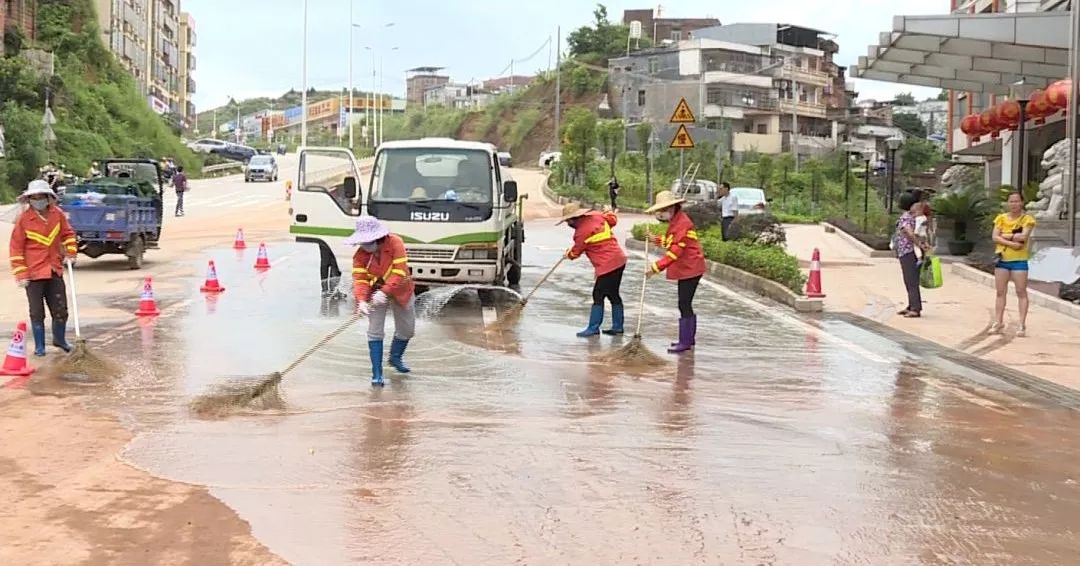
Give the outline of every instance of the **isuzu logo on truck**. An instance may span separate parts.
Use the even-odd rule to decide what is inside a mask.
[[[410,220],[420,222],[446,222],[450,221],[450,213],[437,211],[428,212],[418,211],[412,211],[410,215]]]

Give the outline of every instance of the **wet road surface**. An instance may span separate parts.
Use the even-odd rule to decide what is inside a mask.
[[[207,486],[252,525],[254,535],[293,564],[456,564],[1075,564],[1080,551],[1080,448],[1078,415],[941,358],[914,359],[901,346],[842,321],[809,321],[713,284],[703,285],[695,303],[701,323],[697,350],[653,371],[599,361],[628,338],[575,338],[587,315],[591,270],[583,260],[565,265],[528,304],[515,331],[493,336],[484,334],[476,295],[464,292],[433,319],[421,321],[407,357],[414,373],[404,378],[387,369],[390,382],[384,390],[371,390],[363,321],[287,377],[282,387],[288,408],[281,413],[208,420],[192,418],[187,403],[228,376],[257,376],[279,369],[351,314],[351,302],[320,299],[315,247],[286,243],[270,247],[271,271],[259,275],[251,269],[255,251],[212,250],[226,293],[209,301],[193,289],[174,316],[138,326],[106,349],[129,370],[97,403],[119,412],[137,434],[120,459],[165,478]],[[676,326],[674,286],[655,278],[648,285],[644,336],[650,350],[662,354]],[[531,226],[523,291],[528,291],[566,247],[566,229]],[[641,258],[634,256],[624,280],[628,325],[636,323]]]

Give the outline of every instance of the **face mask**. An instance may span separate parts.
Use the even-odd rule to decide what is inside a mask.
[[[29,202],[31,207],[37,211],[44,211],[48,206],[50,202],[46,199],[42,199],[40,200],[30,200]]]
[[[374,253],[378,248],[378,243],[367,243],[360,246],[364,251],[370,253]]]

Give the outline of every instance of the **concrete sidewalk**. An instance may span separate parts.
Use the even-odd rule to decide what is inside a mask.
[[[788,231],[789,251],[802,261],[809,261],[814,246],[821,250],[823,263],[822,273],[826,312],[848,312],[868,318],[890,327],[987,360],[995,362],[1048,381],[1080,391],[1080,321],[1032,303],[1029,313],[1027,338],[1016,337],[1018,326],[1016,297],[1010,286],[1006,316],[1006,329],[1002,335],[991,335],[987,332],[992,321],[995,296],[994,288],[954,275],[946,268],[943,288],[922,291],[924,306],[922,319],[908,319],[895,314],[907,304],[898,261],[891,258],[863,258],[857,263],[843,263],[852,259],[852,247],[835,234],[828,234],[819,226],[800,226]],[[841,264],[829,264],[829,253],[838,253]]]
[[[786,246],[787,252],[801,260],[804,268],[808,267],[814,248],[820,249],[822,266],[867,265],[871,265],[870,259],[865,252],[836,234],[826,233],[824,227],[819,224],[808,225],[800,224],[784,224],[787,242]]]

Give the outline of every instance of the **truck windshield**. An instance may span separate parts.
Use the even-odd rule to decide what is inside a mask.
[[[371,199],[376,202],[429,202],[433,201],[458,202],[474,205],[491,205],[493,197],[490,153],[477,150],[417,148],[400,148],[381,150],[373,175]]]

